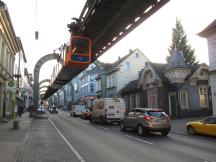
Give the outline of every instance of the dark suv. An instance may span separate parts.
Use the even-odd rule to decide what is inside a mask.
[[[134,109],[133,109],[127,113],[125,115],[122,119],[120,125],[121,130],[124,131],[128,128],[136,129],[139,135],[142,135],[151,132],[161,132],[162,135],[165,136],[168,134],[171,129],[171,124],[169,116],[163,111],[161,109],[149,108],[136,108]]]

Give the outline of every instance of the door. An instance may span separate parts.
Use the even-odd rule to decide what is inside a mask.
[[[131,128],[135,119],[135,110],[131,110],[125,117],[125,123],[126,127],[130,127]]]
[[[172,116],[176,116],[177,114],[177,112],[176,107],[177,109],[176,100],[176,94],[172,93],[174,94],[169,94],[169,105],[170,115]]]

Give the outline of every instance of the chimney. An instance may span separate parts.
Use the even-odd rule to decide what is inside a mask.
[[[133,50],[131,49],[129,49],[129,53],[132,53]]]
[[[118,60],[120,60],[120,56],[118,56]]]

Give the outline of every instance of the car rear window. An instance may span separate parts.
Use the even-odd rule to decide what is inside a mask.
[[[165,112],[161,111],[147,111],[147,114],[150,116],[159,117],[163,116],[167,116]]]

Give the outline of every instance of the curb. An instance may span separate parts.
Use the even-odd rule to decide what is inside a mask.
[[[30,122],[28,129],[27,127],[27,132],[23,138],[20,145],[17,150],[16,153],[15,157],[14,162],[18,162],[17,161],[21,156],[25,147],[25,146],[27,143],[30,137],[30,132],[33,119],[31,119]]]

